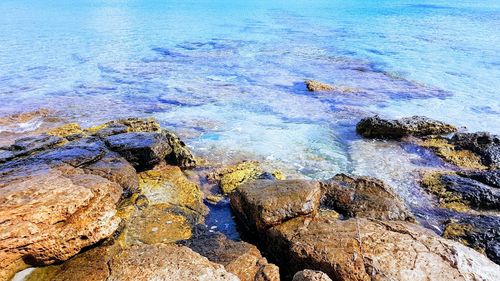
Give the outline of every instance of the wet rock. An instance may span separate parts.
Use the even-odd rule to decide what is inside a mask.
[[[159,245],[135,245],[129,248],[108,247],[92,249],[59,266],[36,269],[25,281],[60,281],[79,280],[83,281],[128,280],[144,281],[151,280],[172,280],[219,281],[238,281],[237,277],[225,270],[223,266],[213,263],[186,247],[171,244],[167,245],[157,244]]]
[[[112,125],[119,124],[124,125],[128,128],[128,132],[159,132],[161,131],[161,127],[157,120],[155,118],[149,117],[151,118],[130,118],[122,119],[115,121],[108,122],[107,125]]]
[[[25,162],[0,166],[0,238],[0,279],[6,279],[13,273],[28,264],[38,265],[43,264],[48,264],[58,261],[64,261],[77,253],[83,248],[93,244],[109,236],[117,229],[120,219],[115,216],[117,203],[122,192],[120,186],[99,176],[84,174],[81,170],[65,164],[50,166],[44,164]]]
[[[420,146],[432,149],[435,153],[445,161],[453,164],[461,168],[466,169],[486,169],[487,167],[482,164],[481,157],[475,153],[469,150],[461,149],[450,143],[448,139],[440,137],[427,137],[422,140],[416,140],[416,144],[420,145]]]
[[[0,150],[0,164],[11,160],[15,158],[15,156],[13,152],[9,150],[1,149]]]
[[[95,162],[90,164],[83,167],[85,172],[91,174],[97,175],[107,179],[118,184],[122,187],[123,191],[123,197],[127,197],[134,193],[138,192],[139,188],[139,182],[138,177],[135,170],[133,166],[118,154],[113,152],[108,151],[102,158]]]
[[[328,275],[323,272],[319,271],[311,270],[306,269],[298,272],[293,276],[293,280],[291,281],[332,281],[328,276]]]
[[[167,204],[184,208],[186,212],[192,211],[201,216],[205,215],[208,211],[206,206],[203,203],[203,195],[198,185],[190,181],[178,167],[161,164],[150,170],[139,173],[139,178],[141,193],[148,199],[151,204]]]
[[[67,144],[37,155],[31,159],[44,163],[58,163],[62,162],[70,165],[74,167],[81,167],[96,162],[106,155],[109,151],[103,142],[97,138],[90,137],[67,143]]]
[[[460,176],[469,178],[475,180],[484,184],[498,188],[500,188],[500,170],[485,170],[481,171],[462,171],[458,172]]]
[[[220,169],[208,175],[208,180],[213,183],[218,183],[221,190],[225,195],[233,191],[237,188],[242,184],[248,181],[258,178],[263,172],[258,162],[254,161],[244,161],[232,166],[226,168]]]
[[[233,241],[229,239],[224,235],[220,233],[212,233],[207,231],[205,227],[201,226],[193,237],[189,240],[183,242],[183,245],[187,246],[196,252],[207,258],[213,262],[224,265],[225,269],[234,274],[242,281],[278,281],[280,280],[278,267],[267,262],[256,247],[248,243],[241,241]]]
[[[406,222],[369,220],[363,218],[344,220],[340,220],[321,213],[318,217],[311,219],[301,217],[292,219],[270,229],[266,232],[268,252],[274,255],[276,259],[283,262],[282,266],[292,273],[305,268],[323,271],[335,280],[497,280],[500,276],[500,267],[495,264],[479,253],[456,242],[444,239],[418,225]]]
[[[486,165],[494,169],[500,168],[500,136],[490,134],[486,132],[478,132],[476,133],[458,133],[453,136],[451,140],[452,143],[461,148],[470,150],[481,156],[484,165]]]
[[[38,136],[33,136],[17,139],[8,149],[17,157],[29,155],[36,152],[47,150],[56,146],[61,143],[62,143],[63,139],[59,137],[55,136],[47,135],[36,135]]]
[[[127,133],[109,136],[105,141],[108,147],[113,151],[117,152],[129,162],[137,169],[144,169],[152,166],[164,160],[167,155],[172,152],[172,149],[168,143],[168,140],[161,133],[155,133],[141,132],[139,133]]]
[[[422,116],[415,116],[394,120],[383,119],[378,116],[374,116],[372,117],[364,118],[358,123],[356,129],[357,133],[366,138],[377,138],[398,139],[407,136],[418,136],[437,135],[453,133],[457,130],[454,126]]]
[[[334,91],[336,88],[334,86],[317,81],[313,80],[305,80],[306,88],[307,86],[308,91],[314,92],[327,91]]]
[[[166,158],[167,162],[171,164],[176,165],[182,168],[191,168],[197,166],[197,161],[185,144],[185,143],[178,138],[176,134],[166,130],[161,131],[166,137],[170,146],[172,147],[172,153],[168,154]]]
[[[280,181],[264,180],[256,180],[240,186],[235,192],[230,194],[231,206],[240,222],[251,231],[256,231],[260,232],[270,227],[281,223],[291,218],[303,215],[314,215],[319,208],[321,196],[321,188],[318,182],[299,180],[284,180]]]
[[[47,109],[42,109],[44,108],[36,110],[27,112],[23,112],[0,117],[0,129],[4,129],[1,127],[6,127],[15,126],[21,123],[25,123],[33,120],[38,118],[42,118],[48,116],[51,112]]]
[[[350,177],[344,174],[338,174],[333,178],[322,183],[322,188],[325,192],[322,200],[322,204],[337,211],[347,217],[363,217],[390,220],[407,220],[414,221],[413,217],[403,201],[391,188],[383,182],[374,178],[364,177]]]
[[[107,137],[114,135],[120,134],[127,133],[129,128],[126,126],[122,124],[105,124],[86,129],[86,133],[90,135],[96,136],[104,139]]]
[[[500,189],[494,188],[481,183],[477,181],[454,174],[440,173],[429,173],[423,177],[422,182],[423,186],[430,192],[438,196],[443,206],[460,211],[467,210],[468,206],[479,209],[490,210],[500,210]]]
[[[476,216],[473,215],[469,216],[465,216],[445,222],[445,227],[443,237],[455,240],[478,251],[487,255],[495,263],[500,264],[500,216],[482,216],[484,215]]]

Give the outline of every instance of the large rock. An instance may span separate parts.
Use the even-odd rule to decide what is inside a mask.
[[[166,160],[171,164],[178,166],[182,168],[193,168],[198,164],[196,159],[183,141],[181,141],[179,137],[172,132],[164,130],[162,132],[168,140],[169,144],[172,148],[172,153],[168,154]]]
[[[215,263],[222,264],[230,272],[236,275],[242,281],[278,281],[280,280],[278,267],[267,262],[258,249],[254,245],[241,241],[234,241],[229,239],[224,235],[220,233],[210,232],[202,227],[198,227],[198,232],[189,240],[183,242],[183,244]]]
[[[451,140],[452,143],[461,148],[470,150],[481,156],[484,165],[486,165],[494,169],[500,168],[500,136],[490,134],[486,132],[478,132],[476,133],[458,133],[453,136]]]
[[[129,248],[107,247],[96,248],[82,254],[59,266],[36,269],[25,281],[66,281],[75,280],[86,281],[103,281],[107,280],[124,281],[174,280],[185,281],[238,281],[237,277],[226,271],[222,265],[213,263],[186,247],[171,244],[167,245],[161,244],[157,245],[134,245]]]
[[[266,180],[256,180],[240,186],[235,192],[230,194],[231,206],[236,214],[238,219],[242,221],[243,225],[252,231],[263,231],[268,228],[281,223],[291,218],[303,215],[314,215],[319,208],[321,197],[321,188],[318,182],[299,180],[284,180],[280,181]]]
[[[443,206],[459,211],[466,210],[470,207],[478,209],[489,210],[500,210],[500,189],[493,187],[484,184],[469,178],[463,177],[453,173],[438,173],[432,172],[425,175],[422,180],[422,185],[430,192],[438,196]]]
[[[320,271],[309,270],[307,269],[298,272],[293,276],[293,280],[291,281],[333,281],[328,276],[328,275]]]
[[[26,161],[6,164],[0,167],[0,231],[0,279],[6,279],[12,273],[28,264],[48,264],[58,261],[64,261],[77,253],[83,248],[93,244],[109,236],[117,229],[120,219],[115,216],[117,203],[123,190],[119,185],[101,177],[94,175],[84,174],[81,170],[62,163],[52,166]]]
[[[458,172],[459,175],[465,177],[475,180],[482,183],[493,187],[500,188],[500,170],[496,169],[498,170],[491,170],[469,171],[462,171]]]
[[[432,149],[436,155],[440,157],[445,161],[453,164],[461,168],[466,169],[486,169],[487,167],[483,164],[480,156],[470,150],[466,149],[462,149],[451,143],[449,139],[444,137],[437,136],[424,137],[426,138],[414,140],[416,144],[426,148]]]
[[[333,178],[322,183],[322,187],[324,191],[322,202],[324,206],[331,208],[347,217],[364,217],[388,220],[414,220],[413,217],[403,201],[391,188],[383,182],[374,178],[364,177],[350,177],[344,174],[338,174]]]
[[[70,165],[74,167],[80,167],[91,164],[99,160],[106,155],[109,151],[103,142],[97,138],[90,137],[71,142],[57,148],[43,152],[34,156],[32,159],[42,163],[58,163],[62,162]]]
[[[56,136],[41,134],[43,135],[39,135],[22,138],[15,140],[14,144],[9,147],[3,148],[7,151],[11,151],[9,152],[13,155],[4,160],[10,160],[16,157],[26,156],[34,153],[52,148],[63,142],[62,138]]]
[[[329,216],[325,213],[321,213],[318,217],[312,219],[300,217],[292,219],[270,229],[266,232],[267,238],[267,251],[283,264],[281,266],[292,273],[304,268],[320,270],[327,274],[334,280],[491,280],[500,280],[500,267],[492,262],[483,255],[459,243],[444,239],[425,229],[415,224],[398,221],[389,221],[385,222],[360,218],[356,219],[342,220]]]
[[[160,133],[138,132],[140,133],[127,133],[110,136],[106,138],[106,143],[109,148],[114,151],[117,152],[136,168],[141,169],[149,168],[165,159],[166,156],[172,152],[172,149],[164,135]]]
[[[366,138],[377,138],[398,139],[407,136],[418,136],[437,135],[453,133],[457,130],[454,126],[422,116],[416,116],[393,120],[383,119],[378,116],[374,116],[372,117],[364,118],[358,123],[356,129],[357,133]]]

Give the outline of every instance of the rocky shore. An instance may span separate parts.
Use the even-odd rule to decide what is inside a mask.
[[[9,280],[21,270],[25,280],[241,280],[245,281],[310,280],[500,280],[499,190],[500,144],[499,137],[485,133],[463,133],[453,126],[423,117],[412,117],[399,120],[384,120],[378,116],[360,120],[356,131],[363,137],[412,143],[429,150],[450,164],[450,170],[422,172],[422,187],[436,198],[439,207],[458,214],[445,222],[445,231],[439,235],[420,225],[401,197],[386,183],[374,178],[341,174],[327,180],[288,179],[279,171],[266,169],[254,161],[245,161],[229,167],[215,168],[193,155],[187,147],[173,132],[163,129],[156,120],[132,118],[113,121],[94,127],[84,129],[73,123],[50,129],[41,134],[22,138],[0,149],[0,280]],[[205,224],[208,212],[205,202],[217,202],[228,197],[244,241],[233,240]],[[187,174],[201,172],[199,177],[219,188],[217,193],[205,193]]]

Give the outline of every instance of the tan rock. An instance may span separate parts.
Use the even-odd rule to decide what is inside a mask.
[[[51,129],[46,132],[48,135],[52,135],[63,138],[71,138],[72,136],[79,135],[83,136],[83,131],[79,124],[75,123],[69,123],[58,127]]]
[[[313,215],[318,210],[321,197],[321,188],[318,182],[301,180],[283,180],[279,181],[265,180],[257,180],[245,184],[241,186],[234,192],[230,194],[231,205],[237,216],[243,223],[243,225],[253,231],[255,230],[262,231],[270,227],[281,223],[291,218],[303,215]]]
[[[64,261],[77,253],[83,248],[93,244],[109,236],[117,229],[120,219],[115,216],[117,203],[120,197],[122,190],[120,186],[99,176],[85,174],[80,170],[64,164],[51,167],[41,164],[4,166],[1,170],[0,179],[0,243],[0,279],[5,279],[23,266],[19,261],[23,260],[29,264],[48,264],[58,261]]]
[[[414,221],[414,219],[404,202],[392,189],[382,181],[368,177],[351,177],[344,174],[339,174],[329,180],[322,182],[322,186],[324,193],[322,204],[335,210],[347,217],[362,217],[392,220],[405,220]]]
[[[184,281],[238,281],[237,277],[225,270],[223,266],[213,263],[186,247],[171,244],[167,245],[157,244],[159,245],[135,245],[129,248],[120,248],[115,246],[96,248],[79,255],[62,265],[36,269],[25,281],[71,281],[75,280],[84,281],[102,281],[106,280],[125,281],[173,280]]]
[[[300,217],[290,220],[272,228],[267,231],[267,238],[268,252],[274,253],[287,269],[293,272],[299,270],[306,265],[311,269],[320,270],[328,274],[334,280],[489,280],[500,280],[500,267],[492,262],[483,255],[456,242],[444,239],[418,225],[406,222],[396,221],[383,221],[363,219],[338,220],[322,213],[317,218],[309,219]]]
[[[293,276],[293,280],[291,281],[332,281],[328,276],[328,275],[320,271],[309,270],[307,269],[298,272]]]
[[[196,252],[206,257],[213,262],[224,265],[226,270],[236,275],[242,281],[278,281],[280,280],[278,267],[267,262],[258,249],[254,245],[241,241],[233,241],[229,239],[224,235],[220,233],[212,233],[205,231],[204,232],[183,243]]]
[[[248,181],[255,179],[260,176],[263,172],[258,162],[254,161],[244,161],[235,165],[223,168],[215,171],[207,176],[209,181],[213,183],[219,183],[219,186],[222,192],[225,194],[232,192],[242,184]]]
[[[333,86],[328,84],[313,80],[305,80],[305,83],[308,90],[312,92],[328,91],[332,91],[336,90],[336,87]]]

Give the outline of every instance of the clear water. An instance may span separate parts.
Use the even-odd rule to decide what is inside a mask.
[[[425,208],[428,200],[421,196],[411,178],[423,167],[443,165],[427,161],[421,152],[405,149],[397,144],[359,140],[354,131],[354,125],[361,117],[377,113],[387,117],[399,117],[417,114],[437,118],[474,131],[483,130],[499,133],[500,101],[500,0],[471,1],[366,0],[270,1],[212,0],[197,1],[121,0],[77,0],[69,1],[1,0],[0,8],[0,115],[42,107],[55,110],[65,119],[89,125],[124,116],[156,116],[165,126],[176,130],[198,154],[219,163],[248,158],[259,159],[281,168],[290,175],[311,178],[327,178],[339,172],[373,175],[390,181],[412,206]],[[357,89],[357,94],[307,93],[302,81],[309,78]]]

